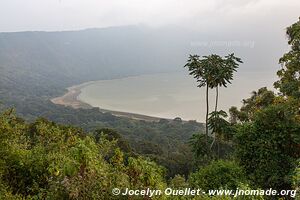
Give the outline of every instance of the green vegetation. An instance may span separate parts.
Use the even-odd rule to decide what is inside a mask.
[[[300,106],[297,91],[300,91],[300,84],[299,76],[300,69],[299,60],[300,50],[299,46],[300,34],[300,21],[287,28],[287,33],[292,49],[279,60],[284,67],[277,72],[280,79],[274,85],[282,92],[277,95],[265,88],[261,88],[248,99],[244,100],[242,108],[238,110],[234,107],[230,109],[232,123],[234,123],[237,130],[235,137],[236,146],[235,147],[237,157],[253,185],[262,188],[267,188],[271,187],[280,190],[280,189],[299,188],[297,181],[297,170],[298,160],[300,156],[299,142],[300,132],[299,108]],[[293,174],[296,174],[293,179]]]
[[[283,67],[278,73],[279,80],[273,85],[281,91],[277,94],[263,87],[244,100],[241,108],[232,107],[229,111],[230,116],[228,121],[226,112],[217,110],[218,99],[216,99],[216,110],[210,114],[206,124],[216,136],[205,134],[192,134],[197,132],[203,133],[204,127],[194,121],[184,122],[179,119],[154,122],[141,121],[117,117],[107,113],[102,113],[97,109],[74,109],[54,105],[48,102],[49,94],[39,96],[38,91],[32,96],[25,91],[18,93],[21,100],[15,99],[15,103],[22,109],[21,113],[27,116],[26,120],[16,115],[13,109],[7,109],[8,103],[4,103],[0,117],[0,199],[134,199],[231,199],[231,196],[209,196],[203,193],[196,197],[152,196],[115,196],[111,194],[114,188],[147,189],[163,190],[169,187],[176,189],[193,188],[205,191],[220,189],[257,189],[299,190],[300,128],[300,100],[299,96],[300,86],[300,46],[300,20],[287,29],[291,50],[280,59]],[[240,60],[232,55],[228,55],[233,59],[230,64],[225,66],[231,66],[229,75],[222,81],[212,85],[206,80],[217,80],[218,73],[203,76],[202,72],[197,75],[197,62],[207,62],[197,57],[190,57],[190,70],[201,85],[213,88],[226,85],[232,78],[232,74]],[[239,196],[235,199],[290,199],[295,196],[277,195],[272,197],[264,196]],[[22,104],[31,98],[31,102],[27,102],[27,107]],[[46,117],[32,120],[37,116]],[[212,68],[219,65],[208,65]],[[28,90],[33,93],[34,89]]]
[[[111,191],[115,188],[145,189],[145,188],[165,190],[168,186],[179,189],[204,187],[202,189],[209,189],[213,185],[214,189],[221,188],[223,183],[232,188],[244,180],[242,174],[242,170],[233,162],[229,161],[217,161],[198,171],[191,175],[188,183],[183,176],[177,175],[169,181],[166,181],[166,169],[147,158],[129,153],[125,153],[121,149],[124,144],[117,141],[115,137],[120,137],[113,131],[104,129],[100,135],[98,134],[100,130],[94,135],[84,133],[81,129],[68,126],[64,126],[53,123],[43,119],[39,119],[34,122],[29,124],[20,118],[16,117],[12,110],[8,110],[0,115],[0,155],[2,155],[0,166],[0,181],[1,185],[0,194],[0,199],[123,199],[141,199],[141,197],[113,196]],[[163,195],[157,196],[151,199],[191,199],[191,197],[180,197]],[[202,194],[193,199],[211,199],[207,196]]]
[[[295,167],[296,162],[300,155],[299,143],[300,123],[294,119],[295,116],[291,108],[284,104],[282,105],[271,105],[256,114],[252,123],[246,123],[240,126],[236,136],[236,152],[241,164],[252,181],[261,188],[266,188],[270,187],[280,189],[284,189],[291,188],[291,182],[288,177],[289,173],[291,173]]]
[[[0,152],[2,156],[0,168],[1,183],[5,186],[0,196],[4,196],[12,194],[19,194],[29,199],[109,199],[111,196],[111,190],[116,187],[123,188],[145,188],[143,187],[158,188],[164,186],[163,178],[164,170],[152,161],[139,157],[125,157],[118,147],[116,141],[110,141],[103,136],[97,140],[85,134],[79,129],[60,125],[40,119],[31,124],[27,124],[9,111],[1,115],[0,122],[1,145]]]
[[[214,161],[209,164],[206,166],[191,174],[190,177],[189,181],[192,186],[196,188],[201,188],[206,191],[210,190],[212,188],[218,189],[223,188],[230,189],[234,190],[239,187],[241,183],[245,183],[246,179],[242,169],[238,164],[233,161],[229,161],[219,160],[218,161]]]

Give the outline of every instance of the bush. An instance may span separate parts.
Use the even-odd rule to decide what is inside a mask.
[[[245,180],[244,175],[242,170],[234,161],[222,160],[217,160],[219,161],[214,161],[208,165],[202,168],[201,168],[196,172],[191,174],[189,178],[189,182],[191,186],[196,188],[200,188],[206,191],[212,189],[218,189],[222,188],[231,189],[236,189],[240,184],[241,183],[245,182]]]
[[[287,189],[291,189],[292,184],[290,177],[291,172],[295,169],[296,161],[300,154],[299,143],[299,138],[300,126],[299,122],[295,121],[295,117],[291,109],[288,106],[284,105],[272,105],[255,114],[253,122],[241,125],[236,136],[236,155],[249,178],[255,186],[264,189],[273,188],[278,190]]]

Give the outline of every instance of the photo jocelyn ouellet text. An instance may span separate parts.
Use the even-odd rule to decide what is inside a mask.
[[[236,190],[228,190],[224,189],[216,190],[210,190],[206,192],[199,188],[195,189],[196,188],[185,188],[179,189],[167,188],[164,190],[146,188],[148,189],[133,189],[125,188],[123,189],[115,188],[112,190],[112,194],[116,196],[120,195],[123,196],[147,196],[149,197],[166,195],[167,196],[199,196],[203,195],[216,196],[231,196],[235,197],[242,196],[289,196],[293,198],[296,196],[296,190],[284,190],[278,191],[271,188],[267,190],[254,190],[248,189],[250,190],[245,190],[237,188]]]

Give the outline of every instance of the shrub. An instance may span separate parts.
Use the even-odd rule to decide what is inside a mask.
[[[241,168],[234,161],[222,160],[217,160],[219,161],[214,161],[212,162],[208,165],[202,168],[201,168],[196,172],[191,174],[189,178],[189,182],[191,186],[196,188],[200,188],[206,191],[210,189],[218,189],[222,188],[231,189],[236,189],[239,185],[240,183],[245,182],[245,180],[243,172]]]

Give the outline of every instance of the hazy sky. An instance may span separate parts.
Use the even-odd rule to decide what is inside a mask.
[[[221,27],[228,27],[235,24],[239,25],[242,24],[256,25],[258,29],[260,24],[272,26],[284,27],[297,20],[300,14],[300,0],[0,0],[0,32],[9,31],[40,30],[67,30],[112,26],[139,24],[152,26],[179,25],[197,29],[217,29]]]

